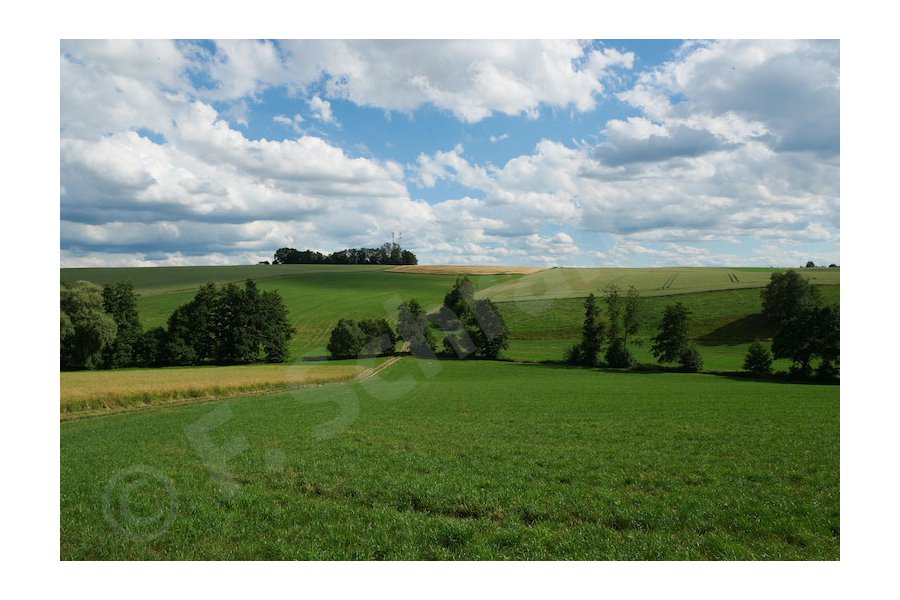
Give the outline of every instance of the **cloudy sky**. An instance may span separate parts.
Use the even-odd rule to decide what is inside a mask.
[[[422,263],[590,266],[712,265],[788,265],[839,262],[840,56],[838,41],[465,41],[63,41],[60,45],[60,217],[62,266],[244,264],[266,259],[280,246],[324,251],[381,244],[397,231]]]

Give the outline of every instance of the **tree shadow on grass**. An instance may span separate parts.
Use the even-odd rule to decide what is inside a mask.
[[[762,340],[771,338],[775,333],[775,326],[765,317],[761,314],[751,314],[725,324],[695,339],[696,341],[708,346],[725,345],[733,345],[750,342],[757,338]]]

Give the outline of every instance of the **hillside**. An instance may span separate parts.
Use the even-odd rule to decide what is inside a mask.
[[[582,299],[589,293],[600,294],[604,286],[612,282],[624,289],[633,284],[645,298],[645,324],[638,337],[650,340],[666,303],[682,301],[692,310],[693,336],[697,340],[711,370],[739,370],[746,347],[756,336],[764,340],[772,336],[764,322],[754,316],[761,312],[759,289],[765,286],[773,269],[704,268],[596,269],[528,269],[510,274],[515,268],[493,267],[495,274],[477,275],[476,270],[487,272],[485,267],[405,267],[342,265],[261,265],[232,267],[166,267],[156,268],[60,269],[63,282],[84,279],[103,284],[130,278],[139,294],[138,305],[143,328],[163,326],[174,309],[190,300],[198,287],[208,281],[222,283],[253,278],[262,290],[277,289],[282,293],[298,332],[291,342],[291,360],[324,355],[330,330],[339,318],[396,318],[396,306],[405,299],[416,298],[428,309],[437,308],[459,273],[468,273],[477,288],[477,297],[489,297],[497,302],[511,332],[511,346],[506,356],[519,360],[558,360],[581,333]],[[799,269],[802,274],[821,287],[828,302],[839,302],[840,269]],[[652,362],[648,343],[634,351],[640,361]]]

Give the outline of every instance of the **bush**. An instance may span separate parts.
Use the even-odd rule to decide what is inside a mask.
[[[634,358],[628,350],[623,339],[619,338],[612,341],[606,350],[605,357],[607,365],[614,368],[632,368],[636,362]]]
[[[754,376],[765,376],[771,373],[773,359],[769,350],[757,339],[751,345],[744,359],[743,368]]]
[[[688,372],[699,372],[703,367],[703,362],[702,357],[695,346],[691,344],[686,348],[683,351],[680,357],[680,362],[684,370]]]

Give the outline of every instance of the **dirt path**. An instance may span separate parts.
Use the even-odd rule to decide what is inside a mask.
[[[392,356],[383,363],[382,364],[362,372],[359,376],[350,381],[352,382],[356,382],[368,380],[387,368],[399,361],[403,357],[399,356]]]

